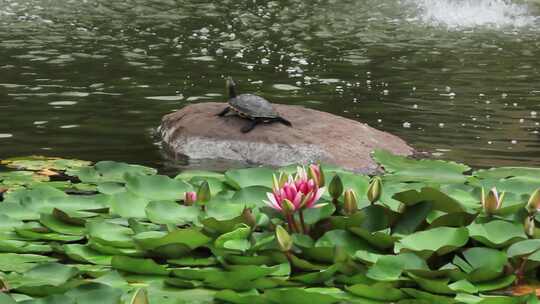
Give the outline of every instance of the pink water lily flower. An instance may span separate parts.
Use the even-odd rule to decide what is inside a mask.
[[[184,203],[187,205],[191,205],[197,201],[197,193],[192,191],[188,191],[190,192],[185,192]]]
[[[286,182],[282,183],[282,185],[274,183],[273,190],[272,192],[267,194],[269,200],[264,203],[275,209],[284,212],[293,212],[305,208],[314,208],[324,206],[315,204],[320,198],[324,192],[324,187],[320,188],[313,179],[309,179],[305,170],[303,167],[298,167],[296,175],[294,179],[290,176]],[[291,205],[284,206],[284,204],[288,204],[290,201]],[[276,177],[274,180],[278,180]]]

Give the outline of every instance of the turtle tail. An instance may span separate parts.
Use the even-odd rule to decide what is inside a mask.
[[[227,77],[227,79],[226,84],[229,97],[229,99],[234,98],[237,96],[235,86],[236,88],[236,85],[232,78],[233,77]]]

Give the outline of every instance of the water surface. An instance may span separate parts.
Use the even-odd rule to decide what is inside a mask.
[[[258,92],[275,102],[300,105],[355,119],[402,137],[417,149],[431,151],[438,157],[465,162],[477,166],[506,165],[540,166],[540,22],[537,7],[504,1],[368,0],[210,1],[188,0],[64,0],[0,0],[0,157],[36,154],[96,160],[107,159],[154,165],[163,163],[153,132],[162,116],[189,103],[225,100],[223,76],[232,75],[243,91]],[[197,165],[213,168],[215,164],[202,162]]]

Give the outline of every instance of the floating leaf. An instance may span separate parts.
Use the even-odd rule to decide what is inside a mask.
[[[68,170],[68,174],[79,177],[81,181],[89,183],[108,182],[124,182],[124,175],[153,175],[158,171],[148,167],[137,165],[133,165],[119,162],[109,161],[100,161],[93,166],[95,167],[83,167],[79,169],[72,170]]]
[[[419,252],[428,256],[436,252],[439,256],[455,250],[465,245],[469,238],[468,232],[466,228],[439,227],[428,230],[415,233],[405,237],[396,243],[395,251],[400,253],[403,249]]]
[[[335,213],[335,205],[329,202],[327,204],[321,207],[317,208],[311,208],[304,211],[304,219],[306,224],[311,225],[316,223],[320,221],[321,220],[328,218]]]
[[[19,220],[36,220],[40,218],[40,214],[39,212],[27,207],[25,207],[18,203],[2,202],[0,205],[0,214],[7,216],[12,219]]]
[[[310,291],[309,289],[299,288],[284,288],[280,289],[273,289],[265,291],[265,296],[273,302],[271,303],[292,304],[302,303],[319,304],[331,304],[336,303],[342,300],[338,297],[332,295],[315,291]]]
[[[152,222],[159,224],[169,224],[182,225],[197,222],[199,216],[201,212],[199,207],[195,206],[184,206],[172,201],[153,201],[148,204],[145,209],[146,215]]]
[[[126,227],[119,225],[111,223],[101,221],[95,221],[87,223],[87,229],[89,236],[97,241],[106,245],[123,248],[133,248],[134,244],[131,237],[133,235],[133,231]]]
[[[263,186],[252,186],[246,187],[241,189],[235,193],[231,199],[232,202],[236,202],[244,205],[248,207],[260,207],[265,206],[263,200],[268,200],[267,193],[271,192],[273,189]]]
[[[414,205],[424,201],[431,202],[433,210],[439,210],[447,213],[460,212],[464,212],[465,208],[460,203],[444,193],[437,189],[429,187],[423,187],[419,192],[415,190],[408,190],[404,192],[398,193],[394,195],[394,199],[395,199],[407,205]]]
[[[135,258],[124,256],[114,256],[111,262],[111,266],[115,269],[133,273],[142,274],[169,275],[169,271],[165,266],[157,264],[157,263],[150,259],[145,259]]]
[[[533,253],[539,250],[540,250],[540,239],[527,239],[529,240],[525,240],[517,242],[511,245],[507,250],[507,254],[509,258],[525,256]]]
[[[443,296],[437,295],[422,291],[410,288],[402,288],[401,290],[408,295],[413,297],[419,300],[423,300],[427,302],[424,303],[450,304],[453,304],[457,302],[453,299],[454,298]]]
[[[421,182],[442,183],[461,183],[465,182],[466,178],[462,173],[471,169],[468,166],[461,164],[439,160],[430,160],[428,159],[416,160],[393,154],[384,150],[376,150],[373,154],[373,158],[384,167],[385,171],[392,173],[384,177],[393,181]]]
[[[31,254],[2,253],[0,253],[0,272],[14,272],[23,273],[35,267],[39,263],[53,262],[57,260],[51,257],[39,255]]]
[[[357,235],[368,242],[372,246],[379,249],[388,249],[394,246],[394,244],[398,239],[398,237],[390,235],[390,229],[381,230],[383,231],[369,232],[368,230],[357,227],[352,227],[348,229],[353,233]]]
[[[229,303],[242,304],[266,304],[270,302],[261,296],[256,290],[252,290],[244,292],[238,292],[231,290],[222,290],[215,293],[215,298],[219,300],[225,301]]]
[[[513,223],[500,220],[493,220],[483,224],[476,223],[470,224],[467,228],[471,237],[472,238],[490,247],[501,248],[516,242],[527,238],[524,232],[523,226],[519,223]]]
[[[225,173],[226,181],[234,188],[238,190],[252,186],[264,186],[268,188],[272,188],[272,177],[275,171],[265,168],[251,168],[247,169],[240,169],[230,170]]]
[[[479,292],[484,292],[502,289],[509,286],[513,283],[515,282],[516,277],[513,275],[508,275],[510,276],[505,276],[491,281],[475,283],[475,285],[477,288]]]
[[[425,278],[412,274],[408,274],[423,290],[434,293],[439,294],[455,294],[455,291],[449,287],[449,283],[450,279],[448,278]]]
[[[42,253],[51,252],[52,248],[50,245],[39,242],[35,242],[14,240],[0,240],[0,252],[15,253]]]
[[[316,272],[306,273],[308,274],[299,275],[291,277],[291,281],[298,281],[308,285],[321,284],[330,280],[338,270],[338,265],[333,265],[329,267]]]
[[[448,285],[449,288],[454,291],[459,293],[461,292],[473,294],[478,293],[478,288],[467,280],[460,280]]]
[[[98,302],[101,304],[117,304],[122,296],[122,291],[114,288],[107,285],[93,282],[95,283],[92,283],[81,285],[66,292],[66,295],[76,301],[77,304],[92,304]]]
[[[124,191],[112,195],[110,201],[111,209],[111,213],[126,218],[146,218],[145,208],[149,203],[149,199],[138,195],[130,191]]]
[[[41,214],[40,223],[49,229],[55,232],[70,235],[81,236],[86,233],[86,228],[84,227],[73,225],[68,224],[59,220],[55,217],[51,215],[45,214]]]
[[[429,269],[424,260],[415,254],[413,253],[402,253],[398,255],[388,255],[380,256],[372,267],[370,267],[367,273],[367,277],[379,281],[385,281],[387,282],[399,280],[403,272],[407,270],[425,269]]]
[[[111,265],[112,256],[110,255],[103,254],[92,249],[88,245],[74,244],[63,245],[64,252],[67,256],[76,261],[90,263],[100,265]]]
[[[320,238],[315,242],[315,247],[320,247],[332,249],[336,247],[340,247],[344,249],[348,254],[352,256],[356,251],[361,250],[372,250],[371,246],[367,243],[353,234],[347,231],[341,230],[332,230],[327,232]]]
[[[103,182],[98,184],[97,189],[100,193],[106,194],[110,195],[120,193],[126,191],[126,189],[122,183],[116,182]]]
[[[417,204],[410,206],[408,206],[403,214],[401,214],[394,225],[392,230],[393,234],[406,235],[410,234],[416,231],[424,222],[426,218],[432,209],[432,203],[428,201],[424,201]]]
[[[191,228],[185,229],[178,229],[168,233],[157,231],[142,232],[134,236],[134,239],[138,246],[145,250],[151,250],[157,254],[161,253],[164,257],[171,258],[177,258],[184,255],[189,251],[195,249],[208,243],[211,239],[202,233],[199,229]]]
[[[507,262],[507,258],[505,253],[495,249],[480,247],[468,248],[463,252],[464,260],[468,265],[458,264],[467,274],[466,279],[471,282],[479,282],[492,280],[500,277]],[[455,262],[458,257],[455,257]]]
[[[372,285],[358,284],[353,285],[346,288],[346,290],[358,296],[364,297],[370,299],[381,301],[387,301],[389,302],[398,301],[406,297],[406,295],[398,289],[393,287],[391,284],[383,283],[377,283]]]
[[[184,197],[185,192],[193,191],[192,186],[180,180],[172,179],[166,176],[158,175],[125,175],[127,189],[135,194],[150,200],[176,200]]]
[[[16,157],[4,159],[0,161],[0,164],[3,164],[11,168],[31,170],[37,171],[40,170],[63,170],[88,166],[92,163],[88,161],[77,160],[73,159],[65,159],[53,157],[38,156],[34,155],[32,156],[20,157]]]
[[[77,275],[79,272],[76,268],[69,266],[53,262],[48,263],[44,263],[36,266],[24,273],[21,282],[21,286],[59,286],[64,284]]]
[[[217,248],[233,249],[244,251],[250,248],[250,243],[246,240],[251,233],[251,229],[248,225],[243,225],[239,227],[232,231],[221,235],[216,239],[214,243]]]
[[[175,179],[181,179],[185,181],[189,181],[193,178],[212,178],[223,181],[225,179],[225,175],[224,174],[212,171],[196,170],[184,170],[175,177]]]

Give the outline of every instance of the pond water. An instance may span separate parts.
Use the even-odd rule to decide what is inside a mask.
[[[507,165],[540,166],[540,14],[537,6],[498,0],[400,0],[235,1],[167,0],[0,0],[0,157],[36,154],[96,160],[107,159],[154,165],[163,163],[154,132],[162,116],[189,103],[224,100],[224,76],[234,76],[243,92],[258,92],[275,102],[300,105],[355,119],[402,137],[418,149],[433,152],[438,157],[460,161],[476,166]]]

